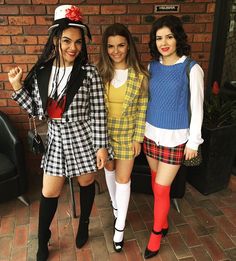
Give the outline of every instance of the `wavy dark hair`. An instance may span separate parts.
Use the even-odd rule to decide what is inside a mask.
[[[114,76],[114,73],[115,69],[112,61],[108,54],[107,49],[108,38],[111,36],[119,36],[117,35],[124,37],[127,41],[129,48],[126,61],[128,66],[133,68],[136,73],[142,72],[144,75],[148,76],[148,74],[146,70],[142,64],[141,64],[134,41],[131,34],[125,25],[124,25],[120,23],[115,23],[107,27],[103,34],[102,41],[102,48],[97,66],[100,73],[105,84],[106,83],[111,82]]]
[[[187,42],[187,36],[185,32],[181,21],[177,16],[171,15],[166,15],[156,20],[153,24],[150,33],[150,41],[149,43],[150,53],[153,59],[158,60],[160,60],[159,59],[161,55],[158,50],[156,44],[156,31],[164,27],[168,27],[171,31],[173,33],[174,37],[176,40],[176,52],[179,57],[183,55],[187,55],[188,56],[190,54],[191,48],[189,44]]]
[[[70,26],[66,25],[64,26],[60,26],[56,27],[51,31],[46,44],[45,45],[41,55],[40,56],[38,60],[29,72],[26,77],[24,81],[24,85],[30,92],[30,87],[32,82],[34,73],[41,67],[48,63],[50,61],[54,59],[56,60],[56,65],[58,68],[61,66],[60,61],[60,52],[59,54],[60,46],[60,41],[63,31],[68,28],[72,27],[74,26]],[[81,51],[74,61],[73,68],[71,74],[71,78],[74,78],[75,73],[77,72],[80,67],[88,62],[88,57],[86,44],[84,30],[78,27],[74,27],[81,31],[82,41],[82,47]],[[56,39],[56,43],[54,45],[54,39]]]

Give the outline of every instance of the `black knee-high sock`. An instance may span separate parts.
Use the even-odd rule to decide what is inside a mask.
[[[39,243],[44,243],[44,241],[48,241],[50,237],[50,232],[49,228],[56,211],[58,203],[58,197],[54,198],[47,198],[42,195],[41,198],[39,210],[39,218],[38,233]]]
[[[80,186],[80,210],[81,208],[80,220],[78,228],[78,230],[76,238],[76,246],[79,248],[83,247],[86,242],[87,242],[88,238],[88,233],[89,219],[91,212],[94,200],[95,194],[95,182],[93,182],[93,183],[87,186]]]
[[[80,207],[81,211],[80,216],[80,221],[88,221],[91,213],[92,207],[94,202],[95,194],[95,182],[94,182],[87,186],[80,186]]]

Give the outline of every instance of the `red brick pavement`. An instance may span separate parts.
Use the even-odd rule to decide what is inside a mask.
[[[169,220],[170,230],[167,236],[162,240],[160,254],[151,260],[166,261],[215,261],[236,260],[236,193],[228,189],[206,196],[201,194],[188,184],[184,199],[178,200],[181,212],[177,212],[173,205],[171,208]],[[78,224],[78,218],[72,218],[70,200],[69,187],[66,183],[59,201],[59,206],[51,227],[52,233],[49,261],[108,261],[139,261],[144,260],[142,256],[152,227],[152,210],[153,198],[149,195],[132,193],[132,197],[130,202],[127,221],[124,250],[120,253],[114,252],[112,245],[112,229],[113,221],[108,194],[103,183],[102,188],[103,192],[96,195],[95,201],[90,222],[90,240],[81,250],[76,249],[74,241]],[[0,204],[0,261],[34,261],[37,247],[37,220],[41,182],[39,180],[31,182],[31,186],[28,196],[31,202],[28,208],[16,199]],[[75,189],[76,207],[77,214],[80,210],[78,202],[79,198],[78,186],[74,184]]]

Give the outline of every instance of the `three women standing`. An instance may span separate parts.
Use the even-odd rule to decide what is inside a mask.
[[[48,117],[48,132],[46,152],[43,156],[41,165],[44,170],[43,185],[39,214],[38,243],[37,261],[47,260],[49,253],[47,245],[51,235],[49,227],[56,211],[59,196],[66,177],[77,177],[80,185],[80,194],[81,214],[76,241],[77,247],[81,247],[88,241],[88,225],[95,194],[94,181],[94,173],[105,166],[105,175],[114,213],[114,230],[113,245],[116,252],[122,251],[124,239],[124,231],[130,195],[130,177],[135,158],[140,152],[144,134],[144,148],[152,173],[152,183],[154,194],[154,226],[144,256],[148,258],[155,256],[159,251],[161,239],[168,231],[168,214],[170,202],[169,196],[170,186],[184,158],[189,159],[196,156],[198,147],[203,141],[201,137],[201,128],[203,113],[203,70],[194,60],[190,64],[189,80],[187,75],[188,57],[191,48],[187,43],[187,37],[183,29],[181,21],[176,16],[163,16],[154,23],[150,35],[150,49],[153,60],[150,64],[149,100],[146,114],[148,96],[147,81],[148,74],[140,63],[131,34],[123,24],[115,24],[106,28],[103,37],[103,45],[98,66],[105,88],[105,107],[103,97],[103,85],[96,68],[88,63],[85,35],[90,36],[88,27],[82,23],[80,11],[75,6],[65,5],[56,9],[54,23],[51,27],[48,41],[39,60],[31,70],[22,85],[22,69],[17,67],[9,71],[9,80],[14,90],[13,99],[30,114],[41,118]],[[107,154],[108,142],[105,108],[108,114],[108,127],[109,141],[114,151],[114,161],[111,153]],[[106,163],[107,157],[111,160]]]

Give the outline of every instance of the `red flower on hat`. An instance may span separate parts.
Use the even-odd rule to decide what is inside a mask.
[[[82,16],[79,8],[75,6],[72,6],[72,7],[65,10],[66,12],[66,13],[65,17],[73,21],[82,21]]]

